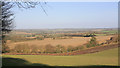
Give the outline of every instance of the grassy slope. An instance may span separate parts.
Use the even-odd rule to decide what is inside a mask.
[[[19,58],[29,61],[31,63],[37,63],[44,64],[52,66],[74,66],[89,65],[118,65],[118,48],[113,48],[115,49],[112,49],[96,53],[92,54],[79,55],[73,56],[45,56],[41,55],[43,56],[39,55],[3,55],[3,57],[6,57]],[[6,64],[9,64],[9,61],[7,61],[8,63]]]

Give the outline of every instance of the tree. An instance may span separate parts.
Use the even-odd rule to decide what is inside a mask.
[[[12,5],[8,2],[3,2],[0,4],[2,4],[1,8],[2,12],[1,15],[2,13],[1,17],[2,16],[1,20],[2,24],[0,25],[2,25],[1,30],[2,28],[2,34],[6,34],[8,32],[12,30],[13,24],[12,26],[13,22],[13,18],[14,20],[13,15],[15,14],[12,13],[10,9],[14,6]]]
[[[2,36],[2,52],[5,53],[3,52],[8,52],[9,48],[8,50],[8,46],[5,45],[6,41],[5,38],[5,34],[11,31],[12,29],[13,24],[12,26],[13,22],[13,19],[15,19],[11,16],[13,16],[13,13],[9,10],[14,6],[12,5],[8,2],[2,2],[1,4],[0,2],[1,7],[0,5],[1,10],[0,14],[2,14],[0,16],[2,16],[0,19],[1,20],[1,24]]]
[[[89,48],[90,47],[94,47],[98,45],[96,38],[94,36],[90,39],[89,43],[87,43],[86,47]]]
[[[5,41],[4,39],[7,33],[9,33],[13,28],[13,19],[14,19],[13,15],[14,15],[11,11],[10,9],[14,6],[18,6],[20,8],[28,9],[32,8],[36,8],[34,7],[39,4],[44,12],[46,13],[44,14],[47,14],[44,8],[43,7],[41,2],[4,2],[0,1],[0,26],[1,26],[0,30],[2,30],[1,34],[0,32],[1,35],[0,35],[2,38],[2,52],[5,53],[3,52],[8,52],[9,49],[8,48],[5,44],[6,43],[6,39]],[[46,4],[46,2],[43,3]]]
[[[56,45],[56,53],[61,53],[66,52],[65,47],[61,45]]]
[[[45,13],[46,14],[47,14],[45,10],[42,5],[45,4],[46,4],[46,2],[40,3],[42,2],[1,2],[0,0],[0,8],[1,10],[0,15],[3,17],[0,18],[1,22],[0,25],[2,25],[2,29],[1,27],[2,31],[2,33],[6,34],[6,33],[10,32],[13,28],[13,24],[12,26],[13,22],[13,18],[14,19],[13,15],[15,15],[9,10],[12,8],[14,7],[12,6],[19,6],[17,7],[26,9],[35,8],[36,5],[40,5],[42,9]]]
[[[28,9],[33,8],[34,8],[38,5],[40,5],[44,13],[47,15],[47,14],[43,6],[44,5],[48,4],[45,2],[13,2],[15,3],[11,3],[19,7],[20,8]]]

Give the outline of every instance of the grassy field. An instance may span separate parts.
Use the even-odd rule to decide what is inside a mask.
[[[41,55],[3,55],[3,66],[12,65],[12,66],[17,65],[21,65],[19,66],[24,65],[31,65],[35,66],[33,65],[37,66],[36,65],[40,66],[38,65],[42,66],[40,65],[55,66],[82,66],[97,65],[108,65],[117,66],[118,64],[118,48],[113,48],[115,49],[112,49],[96,53],[90,54],[79,55],[73,56],[47,56],[43,55],[45,56]]]
[[[65,46],[65,47],[69,46],[73,46],[73,47],[85,44],[86,43],[92,38],[90,37],[74,37],[70,39],[56,39],[54,40],[50,38],[47,38],[43,40],[35,40],[20,42],[15,42],[17,43],[14,42],[6,44],[11,48],[14,48],[16,45],[21,44],[27,44],[31,46],[31,45],[40,46],[44,46],[48,44],[50,44],[54,46],[59,45]],[[114,36],[112,35],[108,36],[96,36],[98,42],[101,43],[105,42],[105,41],[110,39],[110,37]]]
[[[110,34],[114,34],[118,32],[118,30],[104,30],[101,32],[105,32]]]

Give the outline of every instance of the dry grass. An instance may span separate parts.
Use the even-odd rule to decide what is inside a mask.
[[[108,36],[96,36],[98,42],[101,43],[105,42],[105,41],[110,39],[110,38],[114,36],[112,35]]]
[[[75,46],[73,47],[80,45],[82,45],[88,42],[91,38],[92,37],[74,37],[70,39],[56,39],[54,40],[50,38],[47,38],[43,40],[34,40],[22,42],[10,43],[7,44],[11,47],[9,48],[14,48],[15,45],[20,44],[26,44],[30,45],[43,46],[49,44],[54,45],[52,46],[61,45],[66,47],[69,46]],[[111,39],[109,38],[113,36],[112,35],[110,36],[98,36],[96,37],[98,42],[100,43],[104,42],[109,39]]]

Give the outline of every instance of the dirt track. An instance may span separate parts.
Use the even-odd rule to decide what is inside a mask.
[[[107,45],[103,45],[91,48],[85,50],[81,50],[80,52],[80,50],[72,52],[66,53],[62,53],[48,54],[43,53],[45,54],[38,54],[32,53],[28,54],[22,53],[5,53],[2,55],[49,55],[60,56],[73,55],[78,55],[83,54],[94,53],[106,50],[114,48],[120,47],[118,44],[111,44]]]

